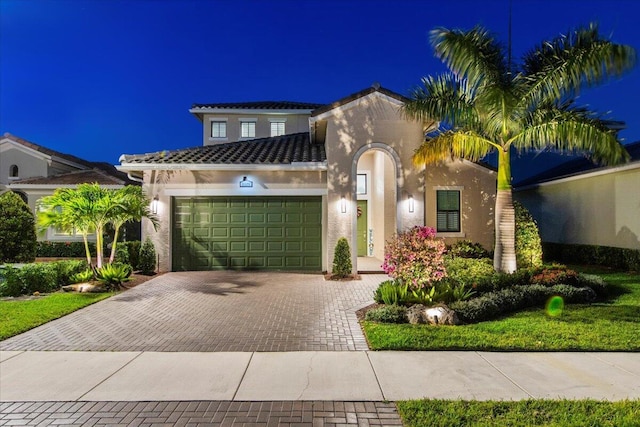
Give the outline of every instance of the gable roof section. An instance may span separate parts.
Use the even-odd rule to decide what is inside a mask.
[[[92,163],[78,157],[60,152],[47,148],[11,134],[7,132],[3,135],[3,139],[7,139],[15,143],[23,146],[51,157],[56,157],[66,162],[74,164],[79,167],[93,168]]]
[[[582,157],[571,160],[549,169],[541,173],[517,183],[515,187],[522,189],[566,178],[578,176],[600,171],[604,172],[627,166],[631,163],[640,167],[640,141],[624,145],[631,157],[630,163],[612,166],[602,166],[594,163],[586,157]]]
[[[375,84],[370,87],[340,99],[330,104],[318,108],[312,112],[311,117],[315,117],[332,110],[369,95],[375,92],[382,94],[404,103],[410,100],[409,99],[397,93],[382,87],[378,84]]]
[[[245,141],[195,147],[170,151],[165,151],[140,155],[123,155],[120,159],[121,165],[118,169],[125,170],[134,170],[174,168],[188,165],[190,169],[224,169],[223,165],[237,166],[250,165],[272,165],[276,166],[302,164],[323,164],[326,160],[326,154],[324,145],[311,143],[307,132],[264,138]]]
[[[120,179],[101,170],[97,169],[80,170],[47,177],[34,177],[15,181],[9,184],[9,187],[19,187],[35,185],[54,185],[63,186],[76,185],[84,183],[97,183],[106,186],[122,186],[126,184],[125,180]]]

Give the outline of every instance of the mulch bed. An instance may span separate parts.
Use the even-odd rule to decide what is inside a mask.
[[[358,320],[358,322],[360,322],[364,320],[366,315],[366,312],[370,310],[375,309],[382,306],[383,304],[374,303],[372,304],[367,306],[360,309],[356,311],[356,315]]]

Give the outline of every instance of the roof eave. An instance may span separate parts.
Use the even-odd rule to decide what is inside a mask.
[[[284,115],[309,115],[316,109],[262,109],[254,108],[256,109],[248,108],[221,108],[213,107],[209,108],[199,107],[189,109],[189,112],[195,115],[204,114],[261,114]]]
[[[568,182],[585,178],[590,178],[611,173],[635,169],[640,169],[640,161],[629,163],[619,166],[600,168],[596,170],[576,173],[562,176],[523,186],[514,188],[514,192],[523,191],[531,189]]]
[[[187,170],[210,171],[229,171],[250,170],[273,171],[327,171],[327,162],[294,162],[289,164],[256,164],[252,163],[242,164],[207,164],[193,163],[171,164],[147,163],[125,163],[115,166],[117,170],[125,172],[143,171],[150,170]]]

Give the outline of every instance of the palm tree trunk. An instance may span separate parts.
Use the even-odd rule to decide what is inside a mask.
[[[87,260],[88,265],[91,266],[92,262],[91,261],[91,256],[89,247],[88,242],[87,234],[83,232],[82,235],[84,243],[85,248],[85,252]]]
[[[115,228],[113,241],[109,260],[109,264],[113,264],[115,258],[117,241],[119,234],[119,226],[116,226]]]
[[[97,260],[96,265],[99,270],[102,266],[103,260],[103,239],[102,235],[103,231],[101,227],[96,227],[96,250]]]
[[[512,273],[517,270],[515,250],[515,214],[512,197],[510,163],[510,148],[503,150],[499,150],[498,157],[498,173],[497,194],[495,208],[495,234],[494,269],[499,272]]]

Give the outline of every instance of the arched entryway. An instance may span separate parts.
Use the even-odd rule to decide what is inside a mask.
[[[353,192],[353,205],[358,207],[353,212],[353,232],[352,241],[357,257],[356,271],[381,271],[380,266],[384,258],[384,244],[399,230],[398,201],[398,196],[401,177],[399,173],[401,169],[398,155],[392,148],[385,144],[379,143],[372,143],[362,148],[356,153],[352,170],[354,187]]]

